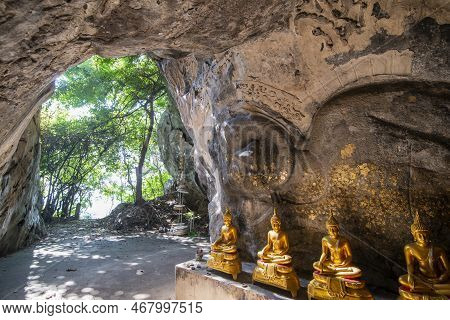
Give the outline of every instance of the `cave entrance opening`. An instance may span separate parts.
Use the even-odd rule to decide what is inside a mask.
[[[173,219],[173,205],[177,202],[176,187],[185,180],[184,168],[188,150],[184,145],[187,135],[183,130],[168,133],[163,123],[168,118],[179,117],[178,111],[172,104],[165,81],[156,62],[147,55],[138,55],[119,58],[105,58],[94,56],[82,63],[69,69],[56,80],[54,94],[42,107],[40,116],[41,156],[40,170],[42,197],[42,216],[46,222],[103,218],[113,213],[107,220],[116,229],[167,229]],[[172,134],[172,159],[168,160],[166,141],[163,136]],[[192,222],[196,217],[196,213],[188,208],[182,214]],[[122,218],[123,212],[131,219]],[[197,231],[191,228],[192,234]],[[166,169],[165,162],[170,168]]]

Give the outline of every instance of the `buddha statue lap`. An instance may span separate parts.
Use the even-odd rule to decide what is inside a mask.
[[[231,274],[234,280],[237,280],[237,275],[241,272],[242,268],[238,253],[236,244],[238,239],[237,229],[232,224],[232,216],[228,207],[223,217],[224,224],[221,229],[219,238],[211,245],[211,252],[207,264],[211,268],[226,273]]]
[[[322,239],[322,253],[320,259],[313,264],[314,271],[313,277],[308,286],[308,298],[331,300],[339,299],[350,300],[373,299],[372,295],[365,287],[365,283],[359,279],[362,274],[361,270],[352,263],[352,253],[350,243],[347,239],[339,234],[339,226],[333,215],[330,215],[326,225],[329,234]]]
[[[258,252],[258,257],[257,264],[253,272],[252,279],[254,281],[274,286],[291,292],[292,297],[296,297],[300,286],[299,284],[299,280],[291,264],[292,262],[292,258],[289,254],[289,243],[287,234],[281,230],[281,220],[277,213],[277,209],[275,207],[271,222],[272,229],[268,233],[267,245],[262,250]]]
[[[417,300],[446,299],[450,298],[450,277],[449,266],[445,251],[441,248],[432,244],[429,237],[430,231],[421,220],[418,212],[416,212],[415,218],[411,228],[411,232],[414,238],[414,242],[405,246],[404,251],[407,268],[407,274],[403,275],[399,277],[399,290],[400,298],[406,300]]]

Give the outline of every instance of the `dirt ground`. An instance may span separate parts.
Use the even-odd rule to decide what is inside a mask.
[[[164,299],[173,299],[175,292],[175,265],[194,258],[197,247],[208,248],[208,241],[204,238],[173,237],[149,231],[130,233],[120,233],[104,229],[97,220],[83,220],[50,226],[48,237],[32,246],[0,259],[0,299]]]

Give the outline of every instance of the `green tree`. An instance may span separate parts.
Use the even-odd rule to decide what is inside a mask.
[[[95,56],[79,65],[71,68],[58,80],[53,98],[43,107],[42,136],[43,155],[41,165],[45,195],[44,215],[47,219],[58,212],[63,216],[69,216],[81,206],[87,207],[90,193],[94,190],[100,190],[105,194],[124,200],[130,200],[130,190],[136,204],[143,204],[145,196],[152,197],[162,193],[164,183],[169,177],[161,165],[155,135],[157,117],[169,104],[164,81],[155,62],[146,56],[137,56],[114,59],[109,59]],[[110,176],[120,177],[119,181],[104,184]],[[146,175],[151,177],[144,181]]]

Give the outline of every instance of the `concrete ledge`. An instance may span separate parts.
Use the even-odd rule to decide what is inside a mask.
[[[239,274],[237,281],[233,281],[231,275],[207,268],[206,261],[199,262],[192,260],[176,265],[176,299],[185,300],[292,300],[290,293],[270,286],[266,286],[262,284],[252,284],[251,277],[255,264],[251,263],[242,263],[242,273]],[[297,299],[307,299],[306,287],[309,281],[300,279],[301,286]]]

